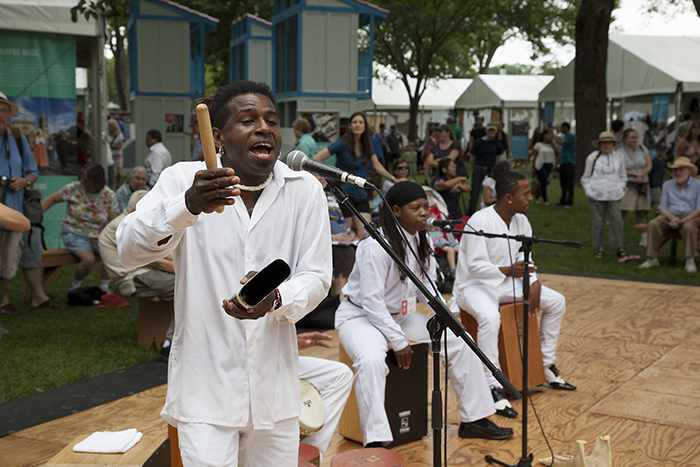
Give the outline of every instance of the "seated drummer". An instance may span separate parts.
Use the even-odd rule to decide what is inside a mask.
[[[358,244],[355,264],[343,292],[346,297],[337,310],[335,325],[342,345],[353,362],[356,377],[354,384],[365,447],[379,447],[394,441],[384,406],[386,377],[388,370],[385,360],[390,341],[400,368],[408,369],[411,362],[410,341],[426,343],[431,341],[425,324],[429,318],[416,311],[416,299],[427,304],[426,299],[374,239],[367,238]],[[458,408],[461,419],[458,436],[465,438],[504,439],[513,435],[512,429],[499,427],[486,418],[495,412],[481,363],[465,343],[447,331],[446,335],[449,358],[449,376],[458,397]],[[391,246],[424,283],[428,285],[428,278],[422,273],[418,262],[409,252],[396,224],[386,206],[392,210],[412,247],[417,253],[420,261],[432,279],[436,279],[436,266],[430,240],[425,231],[430,208],[424,191],[417,183],[407,181],[397,183],[386,194],[387,201],[380,211],[381,232]]]
[[[524,273],[524,254],[521,250],[521,242],[499,238],[489,238],[473,235],[462,235],[451,308],[456,314],[460,308],[470,313],[478,323],[477,341],[480,348],[495,365],[499,366],[498,339],[500,324],[499,300],[522,296],[522,277]],[[528,180],[520,174],[512,171],[499,174],[496,184],[497,202],[492,205],[475,213],[468,221],[469,229],[489,233],[532,236],[532,228],[525,214],[532,199]],[[536,268],[531,264],[529,306],[531,314],[542,311],[540,330],[541,347],[546,381],[553,389],[576,390],[575,386],[568,383],[562,378],[554,364],[557,343],[567,303],[563,295],[541,284],[535,272]],[[503,394],[501,386],[488,371],[486,375],[499,415],[514,418],[517,414]]]

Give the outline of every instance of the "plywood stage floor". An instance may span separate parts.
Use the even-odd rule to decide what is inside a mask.
[[[573,454],[574,440],[586,440],[591,450],[596,436],[611,435],[614,467],[700,466],[700,287],[671,285],[542,274],[543,283],[566,294],[568,306],[558,348],[557,365],[566,379],[579,387],[576,392],[563,392],[547,389],[533,391],[532,396],[544,435],[530,409],[528,429],[529,450],[536,459],[549,455],[545,435],[556,454]],[[0,467],[41,466],[78,436],[100,430],[118,430],[136,427],[146,435],[167,437],[166,425],[158,415],[165,396],[165,385],[0,438]],[[495,423],[514,428],[515,436],[505,441],[464,440],[457,437],[459,419],[450,387],[447,456],[449,466],[485,466],[484,455],[489,454],[508,463],[517,463],[522,443],[520,421],[493,416]],[[406,466],[432,466],[432,437],[428,438],[395,448],[404,458]],[[337,432],[322,464],[329,467],[332,455],[361,447],[358,443],[342,439]],[[331,349],[310,349],[303,354],[338,359],[338,343],[336,338]],[[521,400],[513,402],[516,410],[521,411]]]

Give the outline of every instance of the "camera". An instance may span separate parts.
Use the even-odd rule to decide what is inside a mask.
[[[7,191],[10,181],[8,177],[4,175],[0,175],[0,203],[4,204]]]

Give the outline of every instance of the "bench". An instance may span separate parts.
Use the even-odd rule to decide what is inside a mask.
[[[165,336],[174,316],[174,302],[165,300],[158,297],[151,298],[139,298],[138,331],[138,348],[150,349],[155,345],[156,349],[160,348],[161,343],[165,340]]]
[[[79,264],[79,258],[68,250],[64,248],[52,248],[54,249],[49,249],[42,252],[42,265],[44,274],[43,285],[45,286],[61,266],[75,264]],[[99,254],[95,254],[96,261],[101,261]]]
[[[170,440],[161,436],[151,436],[145,435],[133,448],[122,454],[102,454],[74,452],[73,446],[90,435],[83,434],[72,442],[46,463],[46,467],[96,467],[111,466],[134,467],[147,465],[151,467],[163,467],[170,466]]]

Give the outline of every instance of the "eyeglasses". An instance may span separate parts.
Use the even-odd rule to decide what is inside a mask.
[[[407,166],[401,166],[397,167],[397,170],[407,170],[410,168]]]
[[[5,106],[4,105],[1,109],[0,107],[0,113],[5,114],[10,114],[10,112],[11,112],[9,108]]]

